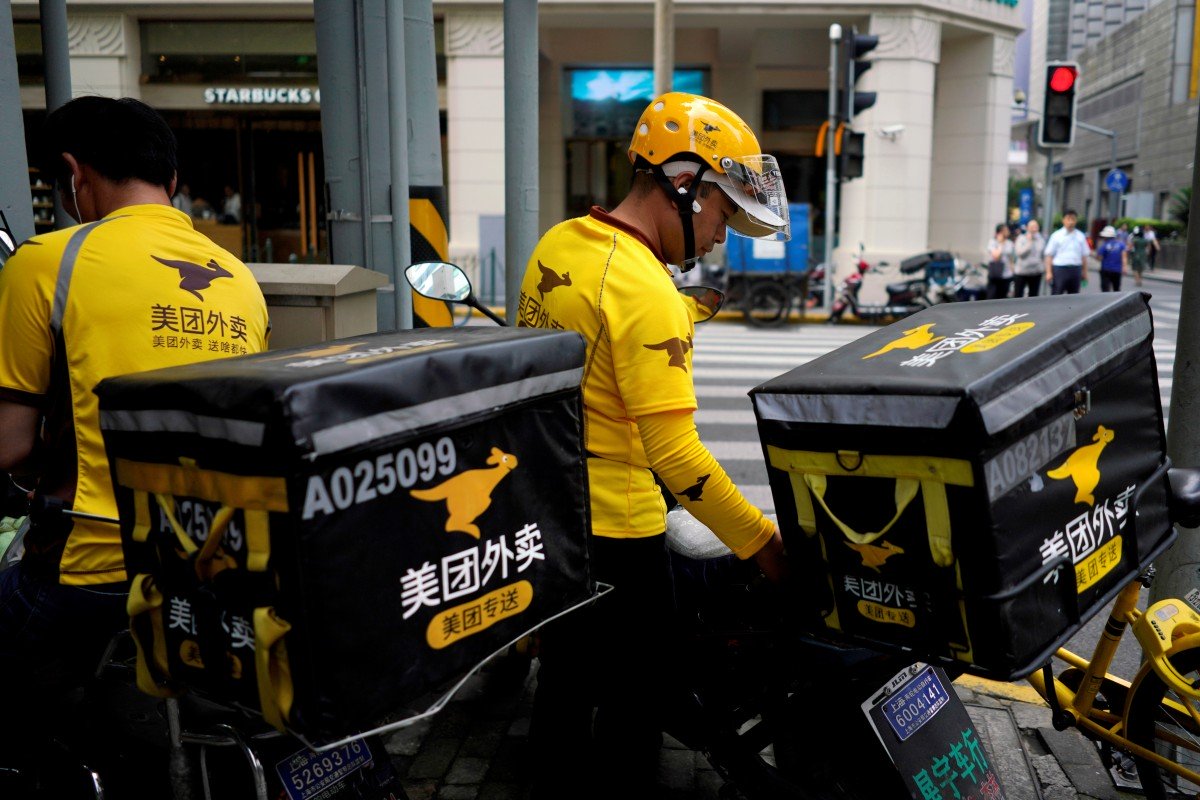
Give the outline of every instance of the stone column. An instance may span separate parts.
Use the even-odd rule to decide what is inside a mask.
[[[983,248],[997,224],[1006,221],[1007,161],[1014,50],[1013,37],[974,34],[944,41],[938,72],[933,157],[933,180],[929,206],[929,246],[948,249],[973,262],[983,258]]]
[[[445,19],[446,93],[448,182],[450,210],[450,251],[453,258],[477,253],[479,241],[479,215],[504,215],[505,204],[504,179],[504,107],[503,14],[498,10],[494,12],[448,12]]]
[[[876,62],[855,88],[879,93],[875,106],[856,117],[851,127],[865,135],[864,177],[842,183],[840,245],[834,259],[842,276],[854,265],[852,256],[862,242],[868,261],[901,259],[925,249],[929,222],[930,165],[933,136],[933,107],[935,69],[939,59],[941,23],[915,14],[872,14],[869,32],[879,36],[879,44],[868,57]],[[871,301],[873,281],[863,286],[864,300]]]
[[[111,97],[140,96],[138,77],[140,72],[138,38],[136,32],[136,21],[121,14],[72,14],[68,18],[68,38],[71,66],[72,96],[91,94]]]

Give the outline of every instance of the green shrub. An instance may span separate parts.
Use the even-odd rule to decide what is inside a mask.
[[[1153,226],[1159,238],[1164,239],[1186,236],[1186,225],[1177,222],[1147,218],[1118,218],[1115,224],[1118,228],[1121,224],[1127,224],[1131,231],[1136,227]]]

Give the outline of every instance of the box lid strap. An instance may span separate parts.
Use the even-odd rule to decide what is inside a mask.
[[[294,699],[294,691],[284,637],[291,629],[291,624],[277,616],[273,607],[263,607],[254,609],[256,675],[261,709],[265,721],[279,730],[284,730],[289,719]]]
[[[137,574],[131,583],[126,606],[130,621],[130,632],[137,650],[136,670],[138,688],[147,694],[157,697],[170,697],[176,694],[168,686],[169,666],[162,608],[164,597],[150,574]]]
[[[768,459],[771,466],[790,472],[799,525],[809,537],[816,534],[816,519],[812,499],[814,495],[825,512],[848,539],[857,544],[869,544],[886,534],[898,520],[920,489],[923,496],[931,556],[937,566],[946,567],[954,564],[949,510],[945,485],[973,486],[974,478],[970,461],[938,457],[870,455],[842,452],[790,451],[768,445]],[[832,475],[889,478],[895,479],[896,514],[880,531],[864,533],[856,531],[842,521],[829,507],[824,498],[828,477]]]
[[[824,497],[827,486],[827,480],[825,475],[805,473],[803,479],[806,486],[829,517],[849,540],[857,544],[870,544],[887,533],[899,519],[916,495],[921,484],[917,481],[905,478],[897,478],[895,484],[895,495],[896,513],[889,522],[878,531],[863,533],[857,532],[837,517],[829,507]]]

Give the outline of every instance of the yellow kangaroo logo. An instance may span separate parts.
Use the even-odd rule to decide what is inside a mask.
[[[1059,467],[1046,473],[1048,477],[1055,479],[1064,479],[1069,477],[1073,480],[1076,487],[1075,503],[1086,503],[1094,506],[1095,499],[1092,493],[1098,484],[1101,476],[1098,466],[1098,462],[1102,449],[1116,437],[1114,431],[1099,424],[1096,434],[1092,438],[1093,444],[1078,447]]]
[[[881,572],[881,568],[889,557],[905,553],[902,548],[889,542],[885,542],[881,545],[863,544],[858,544],[850,542],[844,542],[846,546],[859,553],[863,561],[863,566],[873,569],[877,572]]]
[[[448,479],[439,485],[424,489],[413,489],[410,493],[414,498],[430,502],[445,501],[449,514],[445,527],[446,532],[459,531],[480,539],[481,531],[473,522],[492,504],[491,495],[498,483],[518,466],[517,457],[493,447],[486,463],[493,467],[465,471]]]
[[[894,350],[903,349],[915,350],[945,338],[941,336],[932,336],[931,329],[937,323],[929,323],[904,331],[904,336],[889,343],[880,349],[868,355],[864,356],[862,360],[869,359]]]

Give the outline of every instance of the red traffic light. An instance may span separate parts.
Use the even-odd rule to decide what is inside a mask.
[[[1052,91],[1060,93],[1070,91],[1074,85],[1077,77],[1077,72],[1075,68],[1064,66],[1059,66],[1054,68],[1050,78],[1049,86]]]

